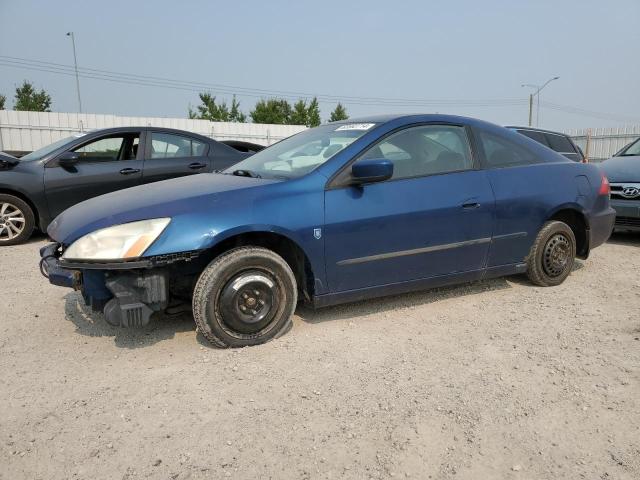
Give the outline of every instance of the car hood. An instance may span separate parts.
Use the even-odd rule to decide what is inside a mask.
[[[602,163],[601,167],[610,182],[615,183],[636,182],[640,182],[640,156],[620,156],[618,157],[614,157]]]
[[[102,228],[125,223],[153,218],[173,217],[199,210],[213,211],[225,195],[248,192],[262,186],[280,182],[276,180],[260,179],[219,174],[201,174],[184,177],[133,187],[104,195],[82,202],[64,211],[49,225],[47,232],[52,239],[67,245],[86,234]]]

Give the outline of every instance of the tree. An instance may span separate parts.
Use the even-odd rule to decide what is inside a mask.
[[[25,80],[21,86],[16,88],[14,110],[19,111],[26,111],[49,112],[51,105],[51,97],[42,89],[38,93],[34,88],[32,84]]]
[[[331,113],[330,118],[330,122],[333,122],[343,120],[347,120],[349,117],[344,106],[340,103],[338,103],[334,111]]]
[[[319,105],[316,96],[311,101],[307,110],[308,117],[307,126],[312,127],[319,126],[321,122]]]
[[[281,124],[289,124],[291,119],[292,111],[291,105],[284,99],[262,99],[256,103],[254,109],[250,114],[250,115],[254,123]]]
[[[307,125],[308,121],[308,114],[306,102],[303,100],[298,100],[294,105],[292,115],[291,113],[290,123],[294,125]]]
[[[5,108],[6,97],[5,96],[0,94],[0,110],[4,110]]]
[[[188,115],[190,119],[200,119],[212,121],[229,121],[229,116],[230,114],[226,102],[216,103],[216,97],[208,93],[200,93],[199,96],[202,104],[197,106],[194,112],[190,107]]]
[[[246,115],[240,111],[240,102],[236,100],[235,94],[232,100],[231,108],[229,114],[229,120],[227,121],[233,122],[242,123],[246,122]]]

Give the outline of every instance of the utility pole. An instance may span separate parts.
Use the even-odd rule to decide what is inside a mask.
[[[82,106],[80,90],[79,76],[78,71],[76,51],[74,32],[67,32],[66,35],[70,37],[72,41],[74,64],[76,81],[77,93],[79,109],[79,113],[82,113]]]
[[[529,109],[528,122],[528,126],[531,127],[532,125],[533,104],[533,94],[532,92],[529,96]]]

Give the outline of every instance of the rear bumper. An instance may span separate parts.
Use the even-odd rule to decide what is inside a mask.
[[[616,213],[614,209],[609,207],[609,208],[590,217],[589,226],[589,250],[599,246],[606,242],[609,238],[613,230]]]
[[[629,200],[611,199],[611,205],[616,211],[615,229],[634,231],[640,231],[640,200]]]

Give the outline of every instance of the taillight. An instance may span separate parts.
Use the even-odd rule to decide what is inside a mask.
[[[601,184],[598,193],[600,195],[610,195],[610,184],[607,177],[603,174],[601,176]]]

